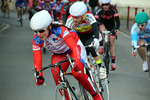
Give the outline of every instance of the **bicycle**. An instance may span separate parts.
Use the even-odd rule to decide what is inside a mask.
[[[19,21],[21,26],[23,26],[23,17],[22,19],[23,15],[23,5],[18,5],[20,6],[20,10],[18,10],[19,14]]]
[[[113,33],[114,32],[114,28],[112,31],[109,31],[105,30],[107,31],[102,31],[102,34],[104,38],[103,43],[103,50],[104,48],[103,53],[103,61],[106,68],[107,73],[107,77],[109,73],[109,69],[110,57],[111,57],[110,54],[110,48],[109,37],[110,33]],[[117,35],[116,38],[117,40]]]
[[[36,78],[40,75],[38,74],[45,70],[49,68],[58,67],[59,67],[60,79],[62,80],[59,80],[59,82],[60,84],[56,86],[55,93],[55,100],[61,100],[60,99],[60,98],[58,99],[59,93],[60,95],[59,91],[61,91],[62,99],[63,100],[65,100],[65,92],[66,90],[70,99],[71,100],[80,100],[80,97],[76,94],[75,90],[76,88],[71,86],[69,82],[65,76],[64,72],[61,66],[61,64],[67,61],[71,62],[70,63],[70,67],[73,68],[74,66],[74,59],[72,58],[68,55],[67,54],[67,59],[66,59],[54,64],[51,64],[42,68],[40,71],[36,72],[36,70],[34,67],[33,69],[35,77]]]
[[[133,50],[137,49],[138,48],[145,47],[146,49],[146,56],[148,64],[149,72],[148,70],[149,74],[149,80],[150,78],[150,43],[148,43],[150,42],[146,43],[142,45],[132,46]]]
[[[7,14],[8,19],[10,17],[10,13],[9,6],[7,0],[4,0],[4,3],[2,7],[1,8],[3,15],[4,18],[5,16],[6,12]]]
[[[103,79],[100,79],[99,75],[100,77],[99,67],[94,59],[90,53],[87,57],[86,67],[85,67],[88,71],[86,72],[90,72],[86,74],[91,78],[91,82],[92,81],[97,92],[101,94],[102,98],[105,100],[109,100],[110,98],[109,89],[108,85],[109,81],[107,77]],[[87,46],[85,46],[85,48],[92,47],[94,47],[94,42],[91,42],[91,44]],[[98,50],[96,50],[96,51],[99,56]]]

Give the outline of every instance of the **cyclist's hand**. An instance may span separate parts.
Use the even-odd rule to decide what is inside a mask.
[[[136,56],[136,51],[132,51],[131,55],[132,53],[132,56]]]
[[[44,78],[41,76],[39,76],[39,77],[35,79],[35,80],[36,85],[40,86],[38,85],[43,85],[44,81]]]
[[[117,29],[115,31],[117,37],[119,34],[119,30]]]
[[[80,65],[79,64],[75,62],[74,65],[74,69],[76,72],[81,71]]]
[[[94,43],[94,46],[97,50],[99,46],[99,40],[96,38],[93,39]]]

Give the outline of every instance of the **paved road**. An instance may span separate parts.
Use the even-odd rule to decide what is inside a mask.
[[[6,27],[4,29],[0,29],[0,77],[0,100],[50,100],[54,100],[54,95],[53,97],[55,87],[54,82],[51,75],[50,70],[45,71],[44,74],[47,86],[36,86],[33,79],[33,74],[32,70],[33,66],[32,45],[32,39],[33,33],[29,27],[29,22],[26,18],[24,21],[24,26],[22,27],[20,26],[15,17],[15,15],[8,19],[4,18],[0,15],[0,22],[4,22],[6,23]],[[117,60],[116,59],[117,66],[117,70],[113,72],[110,72],[109,81],[110,79],[110,85],[109,83],[110,91],[110,100],[150,100],[150,82],[148,78],[148,73],[146,73],[142,72],[142,63],[139,57],[136,58],[131,56],[131,46],[130,39],[129,35],[125,35],[122,31],[116,42],[116,46]],[[43,64],[45,65],[49,64],[50,60],[51,53],[47,53],[45,56],[43,53]],[[76,81],[74,79],[70,78],[72,82]]]

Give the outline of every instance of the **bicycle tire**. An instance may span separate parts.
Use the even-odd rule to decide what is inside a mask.
[[[150,78],[150,54],[147,58],[147,60],[149,71],[148,70],[149,74],[149,80]]]
[[[102,95],[101,93],[103,100],[110,100],[110,95],[108,83],[109,83],[108,79],[107,78],[103,80],[102,81],[102,86],[103,90],[102,88]]]
[[[148,70],[149,74],[149,80],[150,78],[150,46],[147,46],[146,49],[146,54],[148,66],[149,72]]]
[[[70,87],[68,87],[68,91],[67,91],[67,89],[64,87],[64,84],[60,84],[56,86],[56,89],[55,89],[55,96],[54,97],[55,97],[55,100],[67,100],[65,99],[65,95],[63,91],[66,90],[67,92],[68,92],[68,95],[70,95],[71,96],[72,100],[80,100],[79,98],[73,89],[71,89]],[[59,90],[62,89],[62,95],[60,93]],[[62,96],[63,95],[63,96]]]
[[[23,21],[21,17],[20,20],[20,25],[23,26]]]
[[[23,26],[23,17],[22,19],[23,15],[23,9],[21,9],[20,12],[20,25]]]
[[[106,68],[107,72],[107,77],[109,73],[109,65],[110,61],[109,48],[109,43],[104,43],[104,49],[103,58],[104,64]]]

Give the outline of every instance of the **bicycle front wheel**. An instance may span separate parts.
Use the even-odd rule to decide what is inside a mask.
[[[108,79],[107,78],[102,80],[101,79],[102,85],[102,93],[101,91],[102,95],[102,96],[104,100],[110,100],[110,95],[108,83],[109,83]]]
[[[70,87],[65,87],[64,84],[61,84],[57,85],[57,86],[55,90],[55,100],[66,100],[65,97],[65,92],[66,90],[70,99],[71,100],[80,100],[78,96],[76,94],[74,90]]]
[[[79,84],[80,92],[80,100],[92,100],[90,99],[88,98],[92,98],[85,88],[83,88],[83,86]]]
[[[150,78],[150,56],[148,56],[147,59],[149,71],[149,80]]]

